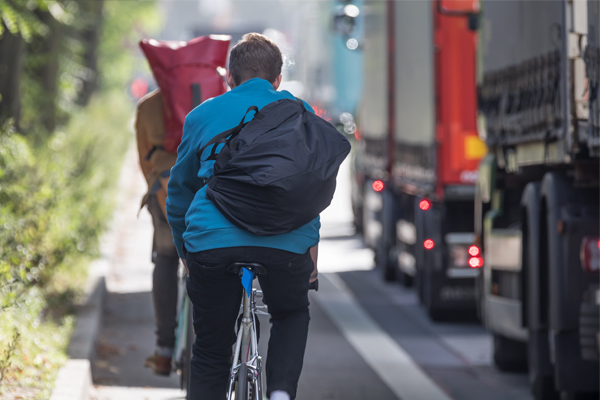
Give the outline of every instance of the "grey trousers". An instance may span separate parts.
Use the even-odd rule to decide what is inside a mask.
[[[161,348],[173,348],[175,344],[175,332],[177,324],[176,317],[178,282],[177,272],[179,261],[178,255],[174,244],[170,227],[155,196],[150,196],[148,200],[148,209],[152,217],[154,231],[153,242],[152,261],[155,265],[153,272],[153,287],[152,292],[157,336],[156,345]]]

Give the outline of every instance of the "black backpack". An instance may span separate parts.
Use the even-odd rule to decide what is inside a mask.
[[[239,227],[258,235],[267,236],[290,232],[306,224],[318,216],[331,202],[335,190],[338,168],[350,151],[350,142],[328,122],[305,109],[302,100],[281,99],[267,105],[260,110],[255,105],[249,108],[238,126],[216,136],[196,153],[201,162],[215,159],[213,175],[207,180],[207,195],[226,218]],[[209,157],[203,160],[202,155],[205,148],[213,146]],[[252,121],[243,123],[249,111],[256,111]],[[220,152],[216,154],[217,146],[224,144]]]

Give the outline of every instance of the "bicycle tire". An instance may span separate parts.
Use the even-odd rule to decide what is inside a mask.
[[[263,379],[262,366],[262,362],[260,358],[259,357],[258,364],[258,369],[259,371],[255,381],[255,391],[257,395],[256,398],[262,400],[263,398]]]
[[[186,342],[186,345],[184,349],[184,362],[182,368],[182,378],[186,392],[186,400],[190,400],[189,393],[189,388],[191,380],[191,369],[192,347],[195,340],[195,333],[193,327],[193,307],[191,302],[187,296],[185,300],[188,302]]]
[[[251,400],[248,397],[248,369],[246,363],[242,363],[238,372],[238,379],[236,391],[236,400]]]

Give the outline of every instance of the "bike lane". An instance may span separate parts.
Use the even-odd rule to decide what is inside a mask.
[[[179,375],[173,374],[167,378],[153,375],[150,370],[143,367],[144,360],[154,350],[154,320],[151,293],[152,270],[153,266],[150,260],[152,225],[148,213],[144,209],[137,218],[139,200],[145,191],[145,185],[135,159],[135,154],[130,153],[122,172],[120,192],[118,196],[115,220],[118,239],[107,280],[108,295],[104,307],[102,325],[98,333],[97,354],[92,364],[92,371],[94,387],[91,399],[96,400],[146,399],[151,400],[184,398],[185,393],[179,389]],[[320,293],[311,293],[311,324],[303,372],[299,386],[297,400],[331,399],[364,400],[394,400],[398,398],[348,341],[324,311],[318,297]],[[321,253],[320,257],[325,266],[328,260],[345,261],[343,265],[351,265],[355,269],[369,268],[371,255],[362,248],[358,239],[347,236],[347,224],[340,225],[334,220],[324,218],[323,223]],[[269,328],[268,317],[262,317],[261,352],[265,356]],[[330,262],[328,270],[335,269],[336,262]]]

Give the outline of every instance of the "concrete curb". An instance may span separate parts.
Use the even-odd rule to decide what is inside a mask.
[[[91,364],[95,356],[95,347],[98,333],[101,323],[103,306],[107,291],[105,277],[109,270],[110,263],[107,258],[101,258],[91,263],[83,305],[78,308],[76,325],[68,347],[69,360],[59,371],[55,382],[55,386],[50,400],[89,400],[92,385]]]

